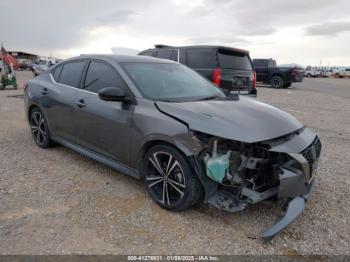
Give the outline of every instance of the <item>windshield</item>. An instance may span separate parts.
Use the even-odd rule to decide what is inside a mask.
[[[134,83],[142,95],[146,98],[151,100],[179,102],[190,101],[194,101],[208,98],[216,98],[214,97],[224,98],[225,96],[219,89],[194,71],[180,64],[164,63],[123,63],[122,66]]]
[[[36,64],[41,65],[46,65],[46,60],[41,60]]]

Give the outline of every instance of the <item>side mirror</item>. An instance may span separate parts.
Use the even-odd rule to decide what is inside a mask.
[[[105,101],[120,101],[125,102],[123,101],[127,101],[131,100],[127,97],[125,92],[124,89],[116,87],[107,87],[103,88],[98,92],[99,98]]]

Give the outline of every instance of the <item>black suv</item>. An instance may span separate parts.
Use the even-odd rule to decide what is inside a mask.
[[[256,96],[257,92],[256,87],[256,77],[248,51],[231,47],[217,46],[184,46],[178,47],[162,45],[155,45],[155,48],[145,50],[139,53],[139,55],[150,56],[176,61],[193,69],[211,81],[226,92],[234,91],[238,91],[242,94],[247,94]]]

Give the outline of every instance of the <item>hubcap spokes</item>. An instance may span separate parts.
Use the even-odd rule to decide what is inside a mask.
[[[46,130],[46,128],[44,120],[42,116],[39,112],[34,112],[31,117],[31,129],[37,143],[39,144],[43,144],[45,140],[47,135]]]
[[[276,77],[273,81],[274,88],[275,87],[276,87],[280,85],[280,80],[277,78]]]
[[[156,152],[148,159],[149,161],[147,169],[146,179],[148,186],[152,192],[161,203],[169,206],[173,203],[181,200],[184,194],[185,186],[185,180],[184,176],[183,171],[179,163],[173,156],[168,153],[164,152]]]

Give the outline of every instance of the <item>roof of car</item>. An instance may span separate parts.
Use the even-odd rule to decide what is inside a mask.
[[[77,56],[66,59],[59,62],[66,62],[79,59],[85,59],[83,58],[90,59],[112,59],[116,61],[117,63],[122,62],[141,62],[170,63],[176,63],[176,62],[169,60],[146,56],[132,55],[123,55],[103,54],[82,54],[79,56]]]
[[[130,55],[122,55],[104,54],[83,54],[81,55],[70,59],[86,58],[95,59],[111,58],[115,60],[117,62],[151,62],[170,63],[176,63],[174,62],[169,60],[146,56]]]
[[[179,46],[175,46],[159,45],[155,45],[155,48],[149,48],[152,49],[175,49],[173,48],[177,49],[188,48],[192,49],[201,48],[209,48],[213,49],[214,48],[228,50],[244,53],[249,53],[249,51],[247,50],[242,49],[234,47],[225,46],[215,45],[197,45]]]

